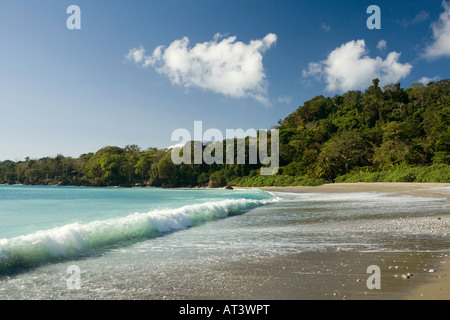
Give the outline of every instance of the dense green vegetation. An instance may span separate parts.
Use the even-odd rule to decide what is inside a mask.
[[[106,146],[95,153],[84,154],[77,158],[58,156],[14,162],[9,160],[0,162],[0,183],[79,185],[106,186],[119,185],[125,186],[142,185],[170,187],[195,186],[207,186],[218,187],[230,184],[243,186],[300,185],[315,185],[331,182],[450,182],[450,79],[430,83],[426,86],[415,83],[405,90],[397,83],[380,88],[378,78],[365,92],[351,91],[332,97],[318,96],[308,101],[275,126],[279,131],[280,169],[276,176],[261,176],[258,164],[206,164],[186,164],[176,165],[172,163],[170,150],[151,148],[144,150],[135,145],[123,147]],[[247,148],[250,142],[246,139]]]

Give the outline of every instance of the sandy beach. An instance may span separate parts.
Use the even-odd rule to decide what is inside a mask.
[[[0,299],[83,299],[221,300],[450,300],[450,210],[449,206],[450,184],[404,183],[357,183],[324,185],[316,187],[277,187],[257,188],[276,193],[286,200],[254,208],[245,213],[229,217],[113,249],[81,259],[74,258],[54,263],[47,263],[10,277],[0,278]],[[81,269],[82,285],[81,290],[67,290],[67,267],[77,265]],[[369,288],[369,266],[379,266],[381,288]],[[100,189],[104,192],[119,191],[130,193],[133,189]],[[236,192],[232,191],[221,191],[221,195]],[[394,195],[407,195],[400,198]]]
[[[273,187],[260,187],[259,189],[270,191],[287,192],[382,192],[423,197],[432,197],[445,198],[450,202],[450,190],[445,188],[450,187],[450,183],[334,183],[314,187],[306,186]]]
[[[435,300],[450,300],[450,252],[444,253],[421,252],[416,254],[399,254],[391,253],[378,257],[386,267],[388,277],[384,278],[385,287],[390,293],[382,295],[382,299],[397,299],[418,300],[422,299]],[[258,188],[266,191],[295,193],[312,192],[377,192],[397,194],[418,197],[433,197],[450,200],[450,183],[338,183],[312,187],[305,186],[283,187],[264,187]],[[449,214],[436,217],[407,217],[394,220],[384,228],[404,228],[411,232],[426,231],[450,237],[450,209]],[[355,266],[365,260],[367,264],[366,253],[360,253],[359,257],[348,258],[344,259],[353,263],[341,263]],[[394,281],[394,279],[408,273],[413,274],[405,281]],[[334,296],[343,294],[335,291]],[[365,298],[355,295],[356,299]],[[338,261],[343,260],[338,255]],[[328,263],[332,263],[330,259],[327,259]]]

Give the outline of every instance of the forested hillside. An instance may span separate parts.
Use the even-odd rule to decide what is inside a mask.
[[[59,156],[15,162],[9,160],[0,162],[0,183],[103,186],[131,186],[135,185],[171,187],[204,186],[220,187],[228,184],[246,186],[281,185],[315,185],[330,182],[384,181],[421,182],[450,182],[450,79],[430,83],[426,86],[416,83],[404,90],[399,84],[393,84],[380,88],[378,79],[374,79],[373,84],[365,92],[351,91],[332,97],[318,96],[306,102],[274,127],[279,130],[280,169],[275,176],[260,176],[260,165],[240,164],[186,164],[176,165],[172,163],[170,150],[152,148],[142,151],[136,144],[122,148],[113,146],[105,147],[94,153],[83,154],[78,158]]]

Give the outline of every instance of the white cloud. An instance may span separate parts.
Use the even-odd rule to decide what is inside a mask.
[[[145,50],[141,47],[138,49],[135,48],[130,50],[126,57],[126,59],[135,63],[141,63],[144,57]]]
[[[433,38],[434,42],[429,45],[425,50],[424,57],[428,59],[435,59],[446,56],[450,58],[450,3],[443,1],[442,4],[445,10],[441,14],[438,21],[431,24],[431,26],[433,33]]]
[[[281,103],[290,104],[292,101],[292,97],[288,96],[282,96],[278,98],[277,97],[276,102]]]
[[[323,73],[323,62],[316,63],[314,62],[310,62],[308,66],[308,70],[303,70],[303,75],[304,77],[315,76],[317,80],[321,80],[320,79]]]
[[[439,76],[436,76],[432,78],[427,77],[423,77],[418,80],[418,82],[423,84],[426,85],[430,82],[432,82],[433,80],[433,82],[441,80]]]
[[[418,14],[417,14],[413,20],[412,19],[411,24],[415,24],[426,20],[429,18],[429,13],[423,10]]]
[[[321,29],[327,31],[328,31],[332,28],[330,26],[325,24],[326,23],[322,23],[321,25]]]
[[[166,149],[170,149],[168,150],[175,149],[180,148],[180,149],[184,147],[184,144],[182,143],[177,143],[179,144],[175,144],[167,147]]]
[[[429,17],[429,13],[423,10],[417,14],[412,20],[403,19],[402,21],[397,21],[399,24],[405,28],[406,28],[410,25],[414,25],[424,21],[428,19]]]
[[[309,64],[308,69],[303,71],[303,77],[314,77],[319,80],[324,80],[327,84],[326,90],[331,91],[363,90],[370,86],[373,79],[378,78],[382,85],[396,82],[405,77],[410,73],[412,66],[407,63],[403,64],[398,61],[400,57],[400,53],[394,52],[390,52],[384,60],[380,57],[372,58],[368,56],[364,40],[352,40],[342,45],[331,52],[326,60],[319,62],[313,62]]]
[[[208,42],[198,43],[189,48],[189,41],[187,37],[173,41],[168,47],[158,46],[151,55],[145,55],[145,51],[142,47],[131,49],[126,56],[127,60],[145,67],[153,66],[158,73],[165,75],[175,84],[188,88],[200,88],[236,98],[251,97],[264,104],[270,104],[267,94],[267,82],[262,60],[262,54],[276,43],[277,37],[274,33],[269,33],[263,39],[253,40],[246,44],[236,40],[236,36],[225,37],[217,33],[212,40]]]
[[[380,51],[384,51],[385,50],[387,46],[387,42],[384,40],[380,40],[377,45],[377,49],[382,50]]]

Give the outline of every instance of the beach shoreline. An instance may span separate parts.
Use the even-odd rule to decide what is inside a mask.
[[[351,184],[333,184],[314,187],[271,187],[251,188],[258,196],[264,190],[286,199],[245,214],[217,220],[202,228],[188,229],[100,255],[88,259],[70,260],[47,264],[16,277],[4,278],[0,288],[0,297],[22,297],[61,299],[91,299],[216,300],[444,300],[450,299],[450,209],[446,209],[450,195],[450,184],[396,183],[355,183]],[[66,287],[67,268],[74,264],[79,266],[83,277],[83,290],[68,291]],[[326,214],[324,221],[303,219],[301,214],[315,215],[309,205],[302,211],[303,200],[312,199]],[[379,266],[382,288],[369,288],[370,266]],[[346,218],[332,212],[340,207],[338,193],[342,193],[343,204],[352,203],[352,210]],[[384,214],[391,206],[396,207],[395,214]],[[326,234],[330,237],[321,245],[322,234]],[[239,187],[219,194],[238,192]],[[399,194],[409,196],[402,199],[393,198]],[[367,215],[359,213],[362,208],[368,211]],[[413,210],[415,204],[424,210]],[[310,236],[313,242],[302,242]],[[35,291],[22,292],[25,287]],[[226,234],[220,235],[220,230],[227,230]],[[383,209],[373,208],[379,203]],[[426,197],[429,199],[416,199],[412,197]],[[322,206],[322,197],[328,205]],[[242,238],[235,238],[243,234],[249,236]],[[295,193],[311,193],[296,196]],[[377,216],[370,217],[374,210]],[[348,199],[358,199],[354,203]],[[358,195],[354,192],[367,193]]]
[[[405,195],[424,197],[431,197],[446,198],[450,203],[450,192],[447,190],[443,190],[439,188],[446,188],[450,187],[450,183],[418,183],[392,182],[366,183],[361,182],[357,183],[338,183],[326,184],[318,186],[293,186],[279,187],[275,186],[265,187],[254,187],[265,191],[284,192],[292,193],[305,192],[374,192],[391,193]],[[236,187],[240,189],[245,187]]]
[[[296,193],[315,192],[313,193],[328,192],[375,192],[418,197],[430,197],[444,199],[450,202],[450,183],[336,183],[317,186],[299,186],[277,187],[258,187],[258,189],[271,192]],[[430,300],[450,300],[450,253],[429,253],[420,266],[418,261],[409,264],[409,268],[419,270],[422,273],[419,281],[417,275],[410,277],[415,280],[411,285],[406,286],[404,291],[393,296],[396,300],[419,300],[423,299]],[[450,222],[450,211],[449,214],[438,217],[422,217],[420,221],[414,218],[408,217],[403,218],[402,222],[409,221],[416,226],[427,223],[436,223],[438,218],[440,223],[441,221]],[[404,285],[404,282],[397,282],[397,285]],[[437,232],[445,232],[445,229]]]

